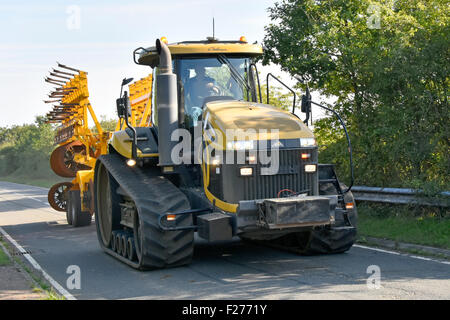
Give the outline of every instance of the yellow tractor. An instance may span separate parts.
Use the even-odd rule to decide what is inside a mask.
[[[270,105],[270,100],[263,103],[255,60],[263,53],[261,45],[249,44],[243,36],[240,40],[220,41],[213,37],[203,41],[188,41],[169,44],[165,38],[157,39],[155,47],[137,48],[134,52],[135,63],[151,67],[153,79],[148,97],[152,111],[142,113],[142,121],[137,123],[132,114],[133,99],[122,89],[116,104],[120,124],[109,141],[107,151],[96,158],[93,174],[92,195],[98,239],[104,251],[134,268],[141,269],[173,267],[190,263],[194,250],[194,233],[209,241],[229,240],[235,236],[308,254],[345,252],[352,246],[356,235],[357,212],[350,189],[340,184],[332,165],[318,164],[318,148],[313,132],[307,127],[312,101],[308,93],[302,97],[302,111],[306,113],[306,120],[302,120],[294,113],[295,99],[291,113]]]

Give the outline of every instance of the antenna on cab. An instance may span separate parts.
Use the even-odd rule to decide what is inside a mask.
[[[210,42],[215,42],[219,40],[215,38],[215,20],[213,16],[212,25],[212,30],[213,32],[212,37],[207,37],[207,40]]]

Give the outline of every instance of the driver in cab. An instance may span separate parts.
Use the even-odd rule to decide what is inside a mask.
[[[186,91],[189,95],[191,101],[193,105],[198,107],[202,107],[203,102],[204,98],[205,98],[214,94],[218,94],[214,79],[206,75],[205,67],[201,66],[195,66],[194,70],[196,75],[193,78],[189,79],[186,85]]]
[[[203,102],[205,98],[219,93],[214,79],[206,75],[205,67],[201,66],[195,66],[194,69],[196,75],[188,80],[186,84],[185,89],[187,96],[190,102],[190,108],[188,107],[188,112],[194,120],[194,126],[196,123],[198,118],[201,114],[203,105]]]

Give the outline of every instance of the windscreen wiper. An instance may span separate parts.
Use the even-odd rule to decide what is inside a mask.
[[[250,92],[251,90],[249,85],[248,84],[241,75],[231,63],[226,56],[222,55],[218,55],[217,59],[223,64],[225,64],[229,67],[231,75],[235,80],[237,82],[241,84],[242,85],[244,85],[247,90],[247,92]]]

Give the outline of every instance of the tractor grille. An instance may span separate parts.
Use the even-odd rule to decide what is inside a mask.
[[[279,150],[279,170],[277,174],[271,175],[262,175],[262,165],[256,165],[256,171],[254,175],[250,177],[243,177],[243,193],[242,200],[252,200],[259,199],[276,198],[279,192],[284,189],[288,189],[297,193],[306,192],[310,195],[315,194],[317,189],[317,171],[314,173],[305,173],[303,165],[312,163],[317,164],[317,149],[295,149],[293,150]],[[301,160],[301,153],[310,153],[311,157],[306,160]]]

